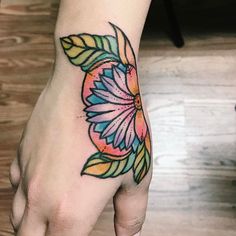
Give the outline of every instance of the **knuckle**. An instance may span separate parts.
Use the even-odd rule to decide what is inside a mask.
[[[25,190],[27,198],[27,207],[30,208],[34,207],[34,206],[38,205],[39,200],[41,193],[40,185],[40,181],[38,177],[37,176],[32,178],[28,181],[27,187],[26,185]]]
[[[9,171],[9,179],[13,187],[15,187],[18,185],[20,178],[20,174],[18,169],[17,171],[15,160],[14,160],[11,165]]]
[[[132,235],[140,231],[145,220],[145,216],[141,217],[139,217],[131,219],[126,219],[120,220],[122,219],[116,219],[116,226],[118,227],[119,231],[123,232],[129,235]]]
[[[74,225],[77,220],[70,203],[66,200],[65,199],[61,199],[57,204],[54,210],[52,215],[51,224],[54,229],[59,230],[71,229]]]
[[[14,213],[12,212],[9,217],[10,222],[14,231],[16,232],[18,228],[18,222],[17,224],[18,220],[16,220],[15,216],[14,218]]]
[[[16,176],[16,174],[12,163],[9,170],[9,179],[12,185],[14,186],[16,181],[15,182]]]
[[[20,184],[14,196],[11,207],[11,212],[9,218],[10,216],[10,221],[14,229],[18,229],[19,226],[23,218],[23,217],[25,210],[25,206],[26,200],[24,195],[22,191],[22,184]]]
[[[15,199],[14,199],[11,212],[9,217],[10,221],[11,224],[14,230],[17,230],[20,224],[22,216],[21,215],[19,211],[16,206],[15,201]]]

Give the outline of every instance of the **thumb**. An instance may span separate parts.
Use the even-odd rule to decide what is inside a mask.
[[[122,186],[115,195],[113,200],[114,204],[115,213],[114,220],[115,230],[117,236],[122,236],[126,235],[133,236],[137,236],[141,235],[141,229],[145,219],[147,205],[148,197],[148,189],[141,186],[129,187],[124,187]]]

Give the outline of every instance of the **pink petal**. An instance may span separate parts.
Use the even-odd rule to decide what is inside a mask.
[[[99,114],[90,118],[88,118],[88,121],[91,122],[96,122],[94,123],[109,121],[114,119],[118,116],[123,112],[126,110],[130,109],[132,106],[133,105],[129,105],[125,106],[122,106],[118,109]]]
[[[104,76],[101,76],[101,80],[104,85],[105,85],[108,90],[109,91],[115,95],[116,96],[120,98],[122,98],[126,100],[133,100],[133,96],[128,95],[128,94],[121,89],[117,85],[114,81],[114,80],[111,79]]]
[[[102,134],[102,137],[107,137],[115,132],[121,124],[126,118],[127,116],[131,114],[134,115],[135,110],[136,109],[132,108],[128,110],[127,110],[114,119],[105,129]]]
[[[132,119],[130,123],[126,132],[125,142],[126,148],[129,148],[132,144],[134,140],[135,136],[134,123],[134,119]]]
[[[127,74],[126,76],[127,80],[127,84],[130,92],[134,95],[138,94],[139,93],[138,78],[137,72],[135,68],[132,66],[128,66],[127,70]]]
[[[130,94],[130,92],[127,87],[126,81],[126,77],[124,72],[118,68],[114,66],[113,67],[113,72],[114,78],[119,87],[127,93]]]
[[[111,93],[107,91],[95,89],[93,89],[93,93],[100,98],[101,98],[106,101],[109,102],[117,104],[129,104],[133,103],[133,100],[127,100],[120,98],[119,98],[115,96]]]
[[[96,104],[89,106],[86,108],[85,109],[86,112],[107,112],[117,110],[121,110],[127,108],[127,109],[134,106],[133,104],[122,105],[109,103],[103,103],[101,104]]]
[[[125,136],[128,126],[130,122],[133,117],[134,113],[133,112],[129,114],[126,118],[120,125],[115,135],[114,141],[114,145],[115,147],[119,145],[123,140]]]
[[[135,118],[135,130],[136,134],[141,142],[142,141],[143,141],[146,135],[147,131],[147,125],[145,120],[144,115],[142,110],[137,110]]]

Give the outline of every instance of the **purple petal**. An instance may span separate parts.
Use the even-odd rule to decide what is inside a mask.
[[[131,96],[125,92],[118,86],[117,85],[114,81],[114,80],[111,79],[107,77],[103,76],[101,76],[101,80],[102,82],[108,90],[109,91],[112,93],[116,96],[120,98],[122,98],[126,100],[133,100],[133,96]]]
[[[100,98],[101,98],[106,101],[109,102],[117,104],[129,104],[133,103],[133,100],[127,100],[120,98],[119,98],[115,96],[111,93],[108,91],[96,89],[93,89],[93,93]]]
[[[133,116],[135,112],[135,109],[133,108],[131,108],[127,110],[122,113],[111,122],[105,129],[102,134],[102,137],[107,137],[115,132],[121,124],[126,118],[126,117],[132,113]]]
[[[121,109],[133,107],[134,105],[129,104],[127,105],[123,105],[108,103],[103,103],[101,104],[96,104],[89,106],[84,110],[87,112],[107,112],[116,110],[120,110]]]
[[[122,122],[117,130],[117,131],[114,138],[114,146],[116,147],[122,142],[124,138],[129,124],[131,120],[132,118],[133,120],[133,116],[135,112],[135,109],[134,112],[130,113],[123,122]]]
[[[96,115],[88,119],[89,122],[93,122],[97,123],[101,122],[110,121],[114,119],[118,116],[123,112],[131,108],[132,107],[134,106],[132,105],[128,105],[124,106],[120,106],[120,108],[115,110],[109,111],[108,112]]]
[[[133,118],[130,123],[127,130],[125,140],[126,148],[129,148],[132,144],[134,140],[135,136],[134,123],[134,118]]]
[[[114,79],[115,81],[122,90],[129,94],[130,94],[130,92],[127,87],[126,81],[126,77],[124,72],[118,68],[117,67],[113,67],[113,73]]]

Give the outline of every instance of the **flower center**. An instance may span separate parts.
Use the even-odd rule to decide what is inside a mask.
[[[140,110],[141,108],[142,110],[142,106],[140,96],[138,93],[136,96],[135,94],[134,101],[134,102],[136,109]]]

